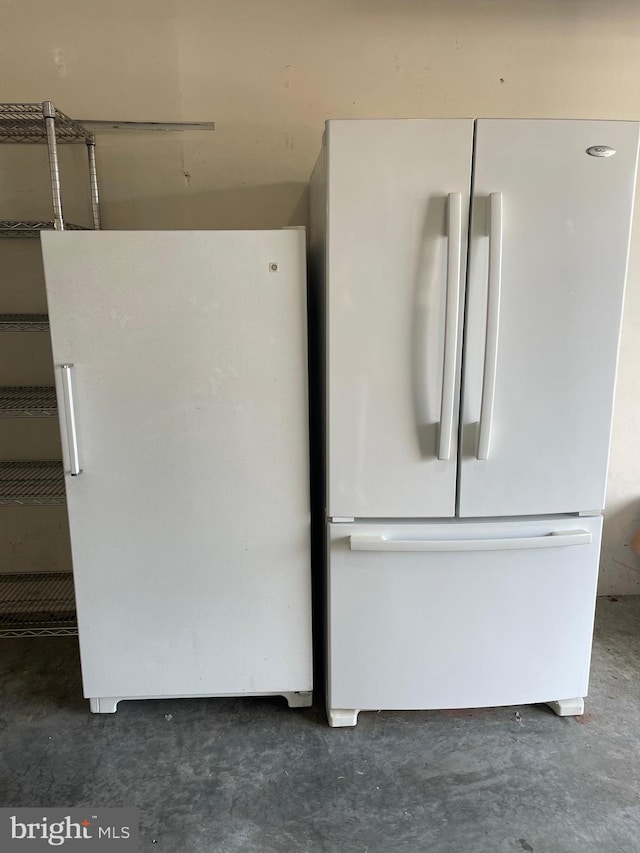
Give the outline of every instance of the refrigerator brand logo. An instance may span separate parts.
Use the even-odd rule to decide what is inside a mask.
[[[0,809],[0,851],[39,851],[62,847],[66,849],[88,851],[96,847],[103,851],[111,850],[123,853],[133,853],[138,850],[138,833],[139,813],[137,809],[100,809],[88,815],[83,809],[7,809]]]
[[[605,145],[596,145],[590,147],[586,149],[586,153],[591,156],[600,158],[609,157],[615,154],[617,152],[612,147]]]

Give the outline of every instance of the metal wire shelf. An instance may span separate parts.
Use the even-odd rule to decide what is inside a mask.
[[[50,183],[54,222],[28,222],[6,221],[0,224],[0,236],[30,236],[46,227],[62,231],[68,228],[76,229],[80,226],[67,226],[63,215],[60,173],[57,147],[58,143],[83,143],[87,148],[93,229],[101,229],[95,150],[95,139],[92,133],[65,114],[56,109],[52,102],[45,101],[40,104],[26,103],[0,103],[0,143],[46,143],[49,162]]]
[[[33,461],[0,461],[0,506],[42,506],[65,505],[65,498],[64,471],[61,461]]]
[[[45,123],[45,114],[42,103],[0,103],[0,144],[5,143],[36,144],[47,142],[47,135]],[[52,116],[56,124],[56,135],[60,143],[80,143],[89,144],[93,142],[93,134],[68,116],[54,107]]]
[[[56,230],[54,220],[0,220],[0,238],[28,238],[39,237],[40,231],[45,230]],[[76,225],[69,223],[65,223],[64,230],[90,230],[82,226]]]
[[[0,332],[40,332],[49,331],[49,322],[47,314],[0,314]]]
[[[57,405],[55,388],[43,386],[0,386],[0,419],[6,418],[39,417],[55,417],[57,413]]]
[[[52,572],[50,573],[0,573],[0,637],[68,636],[78,634],[76,617],[73,578],[72,573]]]

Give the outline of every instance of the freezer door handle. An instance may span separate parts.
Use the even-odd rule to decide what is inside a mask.
[[[62,387],[65,421],[67,437],[69,460],[69,471],[72,476],[77,476],[82,473],[79,456],[77,427],[75,413],[75,404],[72,377],[72,372],[73,364],[61,364]]]
[[[582,529],[575,530],[559,531],[535,537],[479,539],[394,539],[379,535],[360,534],[349,537],[350,551],[427,552],[519,550],[562,547],[591,544],[592,532]]]
[[[500,307],[502,279],[503,208],[503,193],[491,193],[489,197],[489,252],[486,335],[483,383],[477,454],[477,460],[487,460],[489,457],[493,417],[498,351]]]
[[[460,193],[449,193],[448,198],[448,240],[446,290],[446,309],[442,390],[438,453],[438,460],[450,460],[454,425],[455,388],[456,378],[458,343],[460,278],[462,241],[462,197]]]

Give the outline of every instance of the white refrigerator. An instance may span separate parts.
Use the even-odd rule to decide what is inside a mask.
[[[70,232],[41,234],[63,448],[84,692],[94,712],[115,712],[118,700],[163,697],[284,695],[290,706],[310,705],[312,691],[306,317],[305,232],[293,229],[276,231]]]
[[[327,616],[327,709],[331,726],[356,725],[359,710],[457,708],[549,702],[558,714],[580,714],[587,691],[614,390],[638,151],[638,123],[612,120],[329,120],[311,184],[311,296],[322,335],[318,383],[322,400],[325,483]]]

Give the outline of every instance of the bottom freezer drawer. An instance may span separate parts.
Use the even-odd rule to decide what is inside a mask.
[[[567,517],[505,522],[379,523],[329,524],[328,534],[328,704],[332,709],[422,709],[475,707],[532,703],[585,696],[587,691],[602,521],[601,517],[575,518]]]

